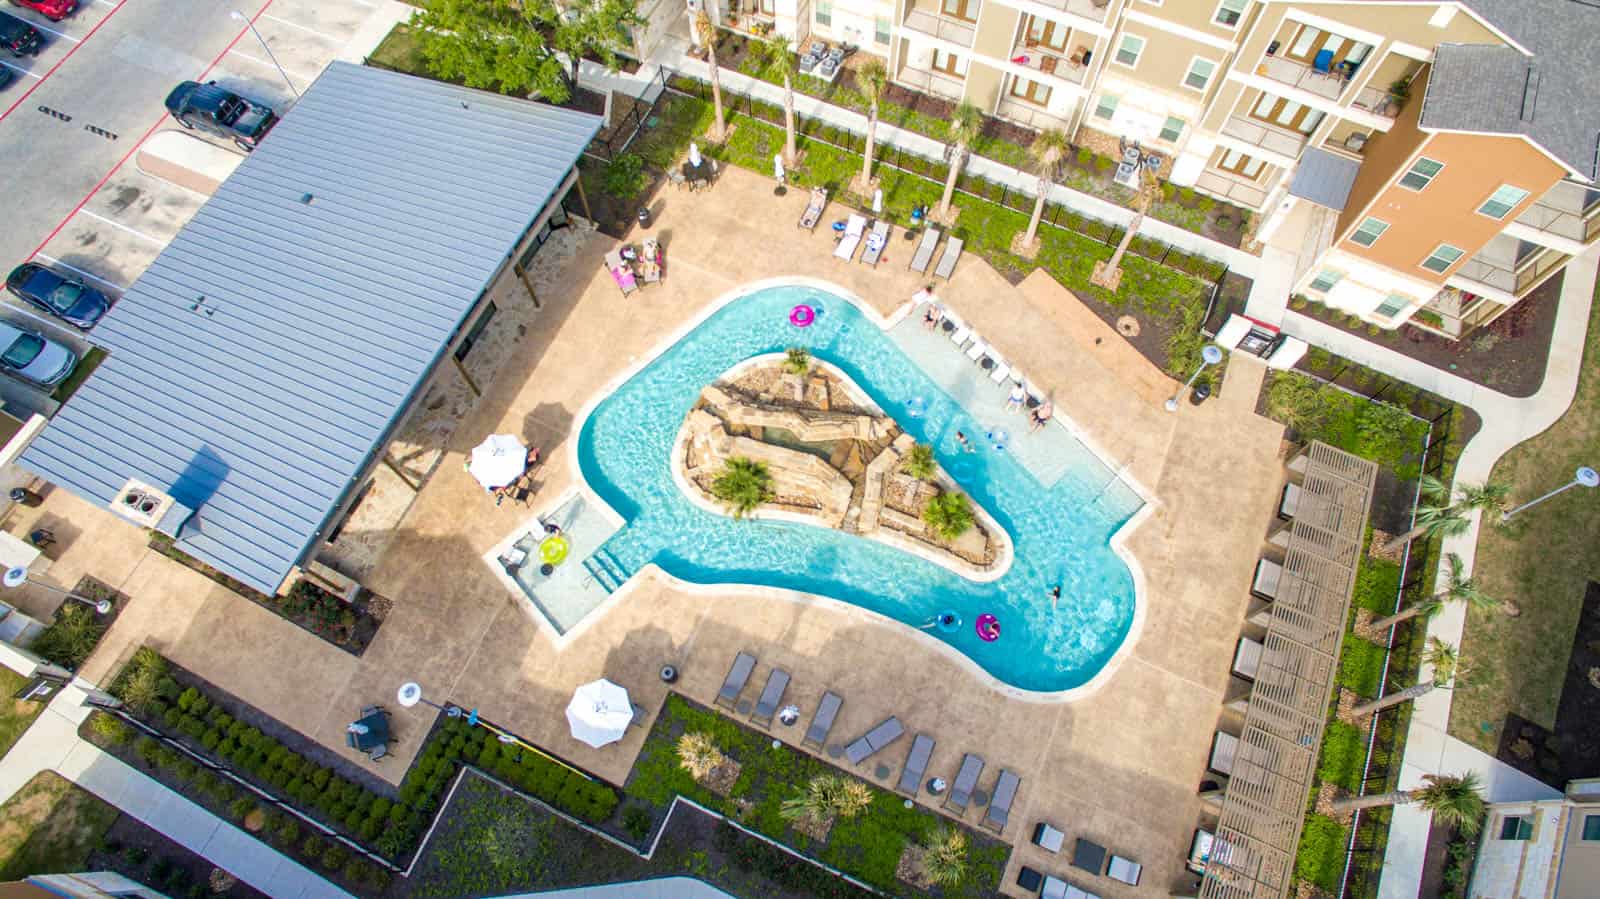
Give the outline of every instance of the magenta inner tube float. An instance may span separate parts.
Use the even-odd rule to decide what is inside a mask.
[[[975,630],[978,636],[985,642],[993,642],[999,639],[1001,632],[1000,623],[996,616],[991,613],[983,613],[975,620]]]
[[[789,321],[793,326],[801,328],[809,327],[815,321],[816,311],[808,304],[797,304],[790,310]]]

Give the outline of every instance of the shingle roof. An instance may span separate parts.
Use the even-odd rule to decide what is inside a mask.
[[[1307,148],[1296,168],[1289,189],[1290,194],[1337,211],[1342,211],[1354,182],[1360,163],[1355,160],[1316,148]]]
[[[271,593],[311,547],[496,273],[600,127],[595,116],[346,63],[333,63],[117,303],[94,333],[111,354],[22,456],[23,466],[95,503],[108,504],[130,477],[157,486],[198,512],[199,528],[185,528],[180,548],[251,586]]]

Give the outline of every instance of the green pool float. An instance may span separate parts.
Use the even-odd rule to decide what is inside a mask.
[[[557,534],[546,537],[540,544],[539,551],[540,558],[543,563],[553,566],[561,564],[568,556],[570,549],[569,540],[563,535]]]

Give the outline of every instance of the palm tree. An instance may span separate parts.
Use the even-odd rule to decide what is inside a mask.
[[[781,367],[784,372],[793,375],[804,375],[810,370],[811,360],[809,352],[804,347],[794,347],[788,349]]]
[[[784,800],[780,806],[779,815],[789,821],[807,821],[818,825],[835,817],[849,819],[857,815],[872,802],[872,790],[861,781],[839,775],[819,775],[811,779],[803,793]]]
[[[1114,291],[1120,286],[1120,263],[1132,241],[1142,225],[1146,214],[1159,192],[1159,181],[1149,169],[1140,168],[1141,185],[1134,202],[1134,216],[1110,259],[1096,264],[1091,275],[1091,282]]]
[[[728,459],[712,484],[712,494],[726,503],[735,518],[741,518],[772,497],[771,474],[765,464],[748,458],[734,457]]]
[[[714,109],[714,117],[713,130],[709,136],[713,142],[720,142],[726,134],[726,127],[720,88],[720,69],[716,56],[715,46],[718,34],[715,26],[703,8],[697,12],[694,24],[697,36],[702,46],[706,47]]]
[[[1048,129],[1039,134],[1030,147],[1039,181],[1035,206],[1020,246],[1026,249],[1034,246],[1048,192],[1054,181],[1057,165],[1070,149],[1070,143],[1065,133],[1057,129]]]
[[[1396,705],[1417,699],[1436,689],[1448,686],[1453,679],[1466,672],[1460,667],[1456,648],[1435,637],[1430,639],[1428,648],[1423,657],[1424,663],[1432,667],[1432,677],[1412,686],[1353,708],[1348,717],[1354,720],[1359,720]]]
[[[790,50],[787,38],[780,35],[775,35],[754,44],[754,56],[763,75],[781,79],[785,91],[784,103],[786,136],[784,154],[785,166],[794,166],[797,155],[793,81],[798,72],[798,61],[796,55]]]
[[[1405,790],[1350,798],[1333,802],[1333,810],[1338,814],[1362,809],[1413,803],[1420,804],[1432,813],[1436,822],[1459,831],[1468,836],[1475,836],[1480,828],[1486,810],[1477,772],[1469,771],[1456,776],[1435,774],[1425,775],[1426,786],[1413,790]]]
[[[925,507],[923,513],[923,519],[937,535],[946,540],[953,540],[959,537],[972,527],[973,516],[967,497],[960,493],[942,493],[931,498]]]
[[[1429,503],[1418,508],[1413,527],[1408,531],[1394,538],[1381,548],[1384,553],[1397,552],[1411,541],[1420,537],[1440,536],[1448,538],[1462,535],[1471,528],[1467,513],[1475,509],[1494,511],[1502,510],[1509,494],[1509,486],[1487,482],[1481,485],[1457,485],[1456,490],[1457,498],[1452,502],[1452,493],[1448,485],[1429,475],[1422,475],[1420,491],[1422,496]]]
[[[949,172],[939,208],[939,217],[948,222],[949,209],[958,179],[968,155],[968,147],[981,133],[982,115],[979,109],[971,103],[962,102],[954,111],[948,126],[947,137],[952,147]]]
[[[865,152],[860,180],[863,190],[871,183],[871,172],[874,159],[875,134],[879,116],[879,107],[888,83],[888,72],[883,62],[875,57],[865,62],[856,72],[856,81],[869,107],[868,125],[866,135]]]
[[[946,886],[957,884],[965,877],[967,865],[967,843],[965,834],[945,826],[941,826],[930,834],[929,844],[923,847],[921,866],[924,877],[932,884]]]
[[[684,733],[679,739],[676,747],[680,766],[686,770],[697,780],[702,780],[727,761],[709,734],[702,732]]]
[[[919,443],[914,445],[901,463],[902,470],[911,477],[918,480],[927,480],[933,477],[937,467],[933,450],[931,446]]]
[[[1391,616],[1371,622],[1370,627],[1374,632],[1382,632],[1401,622],[1420,616],[1431,617],[1451,602],[1465,602],[1472,608],[1487,610],[1500,607],[1501,601],[1483,592],[1472,577],[1463,577],[1464,566],[1458,554],[1451,553],[1446,555],[1447,571],[1447,585],[1435,594],[1403,608]]]

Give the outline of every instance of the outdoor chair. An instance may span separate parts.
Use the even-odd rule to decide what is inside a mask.
[[[674,188],[683,189],[688,187],[688,181],[684,174],[679,170],[675,169],[669,169],[668,172],[669,181]]]
[[[835,256],[848,262],[852,260],[861,241],[867,225],[867,218],[858,214],[850,214],[844,231],[834,251]]]
[[[922,779],[926,772],[928,763],[936,744],[934,739],[923,734],[917,734],[910,749],[902,774],[896,787],[896,791],[904,795],[914,798],[918,795]]]
[[[1302,494],[1302,488],[1297,484],[1290,482],[1285,485],[1277,511],[1277,517],[1287,522],[1295,517]]]
[[[947,809],[954,809],[958,815],[965,813],[971,801],[972,793],[985,766],[984,760],[979,756],[969,753],[964,755],[960,768],[943,806]]]
[[[649,713],[645,708],[637,703],[631,703],[632,715],[628,724],[629,727],[642,727]]]
[[[952,329],[949,336],[953,344],[960,349],[972,336],[972,331],[954,311],[947,308],[944,312],[944,319],[951,325]]]
[[[889,223],[879,220],[873,226],[865,241],[865,248],[862,253],[860,262],[873,267],[877,265],[888,242],[891,230]]]
[[[745,652],[739,652],[736,657],[715,700],[715,704],[732,708],[736,705],[738,697],[747,683],[756,663],[756,658]]]
[[[858,764],[875,754],[903,734],[903,727],[897,717],[892,716],[876,726],[846,748],[846,757],[853,764]]]
[[[989,351],[989,347],[980,339],[975,339],[971,345],[966,351],[967,357],[975,363],[979,362],[984,355]]]
[[[1327,49],[1323,49],[1318,52],[1313,59],[1312,67],[1314,72],[1326,76],[1332,75],[1331,66],[1334,54],[1333,50]]]
[[[378,745],[368,752],[368,757],[370,761],[377,762],[388,756],[387,744],[383,743]]]
[[[954,269],[963,249],[964,243],[962,239],[952,235],[946,242],[944,250],[934,270],[934,277],[942,278],[948,281],[951,277]]]
[[[764,727],[769,727],[790,681],[790,674],[781,668],[774,668],[770,673],[750,718],[750,722],[758,722]]]
[[[1208,762],[1208,769],[1222,775],[1230,775],[1239,745],[1238,737],[1218,729],[1214,734],[1212,747]]]
[[[1231,670],[1232,674],[1244,680],[1253,682],[1259,669],[1264,646],[1262,642],[1246,636],[1241,636],[1238,642]]]
[[[825,188],[818,187],[813,189],[810,201],[798,223],[798,227],[809,231],[814,229],[820,220],[827,202],[827,192]]]
[[[928,226],[924,232],[917,246],[909,266],[910,270],[920,273],[925,273],[931,261],[940,236],[938,229]]]
[[[839,710],[842,705],[842,698],[831,692],[825,692],[802,741],[802,746],[811,746],[820,750],[825,744]]]
[[[1271,602],[1276,596],[1283,573],[1282,565],[1270,559],[1259,558],[1250,590],[1252,595],[1264,601]]]
[[[1010,770],[1002,769],[995,785],[993,797],[980,823],[985,827],[994,831],[997,835],[1003,832],[1020,783],[1020,778]]]

